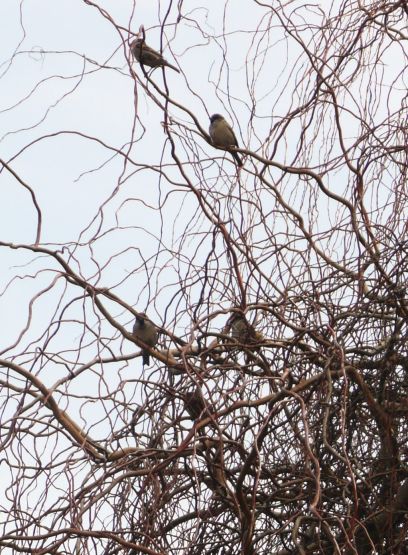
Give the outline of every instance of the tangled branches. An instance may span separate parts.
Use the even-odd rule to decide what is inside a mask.
[[[140,31],[181,73],[136,64],[129,48],[139,23],[136,3],[116,15],[86,0],[77,9],[95,25],[95,36],[108,27],[112,37],[83,47],[41,50],[46,78],[33,71],[35,85],[0,111],[18,118],[27,106],[41,116],[5,133],[1,180],[19,211],[4,203],[1,248],[5,264],[0,294],[4,326],[1,354],[2,436],[1,548],[6,553],[59,554],[207,554],[284,555],[294,553],[403,553],[407,531],[408,294],[406,283],[408,264],[406,169],[406,2],[333,2],[330,8],[296,2],[242,2],[247,19],[238,27],[230,4],[190,13],[182,2],[160,13],[160,27]],[[230,153],[214,147],[207,132],[209,114],[222,111],[235,126],[243,168],[236,167]],[[135,316],[146,311],[161,333],[156,347],[147,346],[131,333]],[[13,82],[21,57],[38,65],[35,50],[19,45],[3,67],[2,80]],[[47,109],[41,113],[35,91],[47,89]],[[143,370],[140,349],[148,349],[152,364]],[[62,90],[51,89],[56,78]]]

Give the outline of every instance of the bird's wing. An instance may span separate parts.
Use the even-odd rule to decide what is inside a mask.
[[[232,128],[231,129],[232,134],[233,136],[234,144],[237,148],[238,146],[238,142],[235,134]]]
[[[230,131],[234,146],[238,147],[238,142],[235,134],[233,129],[229,123],[227,121],[226,124],[229,130]]]

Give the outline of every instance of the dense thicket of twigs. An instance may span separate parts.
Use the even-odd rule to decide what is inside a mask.
[[[258,26],[237,35],[248,41],[247,57],[238,64],[247,75],[247,91],[227,87],[229,26],[225,17],[223,38],[204,32],[205,14],[168,2],[171,25],[163,45],[190,26],[204,47],[216,44],[218,74],[212,84],[220,99],[220,109],[234,124],[245,165],[238,171],[230,155],[208,144],[207,125],[174,83],[189,82],[189,77],[146,72],[129,58],[127,30],[92,2],[84,0],[84,9],[92,9],[123,37],[121,73],[134,81],[135,121],[130,141],[118,148],[102,137],[65,129],[39,134],[3,163],[0,179],[10,179],[32,198],[31,213],[37,216],[27,241],[3,240],[0,248],[12,272],[4,272],[1,293],[4,326],[13,305],[20,328],[1,351],[2,478],[0,544],[3,553],[64,554],[207,554],[406,553],[408,503],[407,440],[408,391],[407,188],[407,81],[408,9],[406,1],[335,1],[325,15],[318,6],[288,1],[266,3],[246,1],[259,15]],[[78,201],[91,207],[89,222],[76,236],[58,243],[49,230],[44,240],[47,212],[29,174],[19,171],[19,160],[34,148],[46,150],[63,135],[80,146],[97,142],[102,156],[92,169],[82,160],[82,170],[107,181],[109,163],[116,160],[116,182],[105,198],[89,193]],[[134,314],[145,310],[162,331],[158,349],[152,351],[152,365],[142,371],[140,351],[130,332]],[[228,319],[233,312],[244,314],[251,327],[241,342],[231,338]],[[85,59],[80,84],[94,71],[111,71],[109,64]],[[143,143],[152,138],[163,148],[163,157],[144,159]],[[158,130],[152,132],[151,114],[158,116]],[[196,102],[200,91],[191,90],[191,100]],[[183,55],[176,58],[183,71]]]

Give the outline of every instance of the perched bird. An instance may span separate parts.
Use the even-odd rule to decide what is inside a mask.
[[[227,326],[230,330],[231,337],[236,341],[242,344],[251,345],[258,343],[263,341],[264,339],[261,333],[256,330],[246,319],[244,315],[236,312],[233,312],[228,321]]]
[[[238,143],[236,137],[232,128],[221,114],[215,114],[210,117],[210,122],[209,133],[213,144],[216,146],[229,148],[230,147],[238,147]],[[231,153],[239,167],[242,167],[243,165],[242,161],[238,153],[232,151]]]
[[[264,342],[264,338],[262,334],[256,330],[254,326],[247,321],[244,314],[233,312],[226,324],[226,329],[230,331],[231,338],[242,346],[246,353],[245,360],[247,365],[251,360],[250,352],[261,353],[261,348],[258,343]]]
[[[238,342],[244,344],[248,343],[251,335],[251,329],[249,324],[244,316],[238,313],[234,312],[229,319],[228,322],[230,329],[231,337]]]
[[[205,402],[201,391],[198,387],[192,391],[188,392],[183,396],[184,402],[184,407],[187,412],[192,420],[196,420],[200,418],[204,418],[209,416],[214,410],[211,404]]]
[[[135,338],[140,340],[148,345],[148,346],[153,347],[157,344],[158,336],[158,332],[156,327],[149,319],[145,313],[140,313],[137,317],[133,328],[133,334]],[[149,366],[150,361],[149,352],[142,348],[143,366]]]
[[[174,66],[167,62],[161,54],[150,47],[146,43],[143,38],[136,38],[130,45],[131,52],[135,58],[141,65],[150,67],[154,68],[159,67],[166,66],[180,73],[178,69]]]

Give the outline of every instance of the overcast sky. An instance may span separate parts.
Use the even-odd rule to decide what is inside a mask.
[[[208,127],[208,115],[219,111],[233,124],[240,145],[270,156],[270,127],[283,122],[286,113],[298,105],[315,83],[298,79],[310,64],[294,36],[288,39],[277,16],[251,0],[237,2],[182,1],[180,14],[176,2],[129,1],[97,3],[67,0],[4,0],[0,5],[0,21],[7,22],[0,38],[1,65],[0,126],[1,156],[34,193],[42,214],[41,244],[67,245],[77,258],[83,276],[97,286],[109,287],[138,310],[145,310],[174,329],[176,322],[168,301],[179,289],[180,275],[189,275],[188,263],[192,255],[198,268],[206,259],[211,243],[211,223],[200,215],[196,195],[173,164],[170,144],[163,128],[165,113],[131,76],[131,67],[144,83],[142,71],[129,55],[128,42],[144,24],[147,42],[159,50],[161,42],[165,57],[180,67],[181,73],[166,69],[166,85],[171,99],[194,114],[205,131]],[[242,219],[240,231],[248,234],[255,213],[249,204],[255,195],[270,218],[278,243],[287,241],[287,220],[276,212],[276,200],[268,190],[262,190],[253,174],[250,159],[237,182],[234,164],[227,154],[221,171],[206,161],[225,157],[202,138],[189,114],[171,104],[167,112],[178,157],[197,192],[205,191],[205,198],[228,220]],[[0,238],[13,243],[33,244],[37,229],[37,212],[29,192],[5,169],[0,175]],[[4,344],[14,343],[28,319],[28,301],[56,276],[46,272],[33,278],[15,281],[0,299],[0,308],[8,321],[1,321]],[[316,188],[294,180],[284,199],[315,226],[317,208],[323,214],[318,225],[332,225],[325,215],[338,208],[316,193]],[[298,23],[305,22],[299,36],[312,47],[330,8],[329,4],[304,6],[304,2],[292,2],[286,12]],[[50,268],[50,261],[39,260],[16,271],[17,266],[35,258],[31,253],[2,249],[2,290],[14,275],[22,276]],[[275,157],[279,163],[290,163],[296,148],[301,122],[293,122],[278,141]],[[349,115],[365,102],[359,89],[342,113],[346,133],[343,140],[353,139],[359,120]],[[307,162],[312,166],[325,156],[326,149],[318,148],[333,124],[330,117],[320,123]],[[43,295],[36,304],[45,308],[32,313],[47,328],[56,303],[52,295]],[[348,181],[335,172],[325,179],[338,192],[347,191]],[[194,275],[191,271],[188,303],[197,303]],[[161,69],[150,75],[161,91],[165,90]],[[227,306],[234,303],[234,288],[225,290]],[[155,98],[162,103],[164,97],[149,85]],[[387,60],[391,67],[395,58],[390,48]],[[377,66],[387,74],[388,65]],[[202,245],[200,233],[208,234]],[[181,254],[175,263],[174,250]],[[121,323],[131,322],[128,314]],[[11,307],[20,306],[15,315]]]
[[[92,236],[108,231],[108,235],[93,245],[95,257],[101,265],[117,251],[128,248],[141,249],[141,257],[147,259],[159,251],[158,242],[164,238],[166,249],[170,246],[169,234],[184,234],[185,222],[180,206],[187,217],[198,208],[193,196],[185,194],[185,186],[177,173],[167,170],[177,183],[170,186],[157,172],[146,169],[146,163],[157,167],[164,161],[171,162],[169,145],[162,127],[163,113],[130,76],[127,39],[144,24],[148,43],[159,49],[162,38],[165,55],[172,63],[176,59],[182,72],[165,71],[171,98],[195,114],[203,128],[207,130],[209,113],[220,112],[230,118],[242,143],[248,142],[247,121],[250,105],[247,80],[253,69],[248,51],[253,35],[244,31],[253,30],[259,19],[260,8],[255,8],[252,2],[240,2],[240,11],[227,4],[210,2],[199,8],[196,2],[183,2],[184,19],[176,26],[178,16],[176,3],[167,15],[167,5],[148,1],[98,3],[109,13],[109,19],[94,6],[78,1],[6,1],[0,4],[0,19],[7,23],[0,39],[2,52],[0,111],[1,156],[33,190],[42,213],[41,243],[61,244],[86,243]],[[36,240],[37,215],[30,193],[3,169],[0,189],[2,212],[0,235],[3,241],[30,244]],[[6,303],[3,310],[10,315],[1,336],[6,343],[15,339],[27,314],[27,301],[43,280],[19,281],[0,302]],[[133,268],[128,255],[107,266],[98,285],[109,286],[122,279]],[[33,258],[25,253],[2,250],[3,284],[15,273],[14,266]],[[96,272],[86,247],[75,250],[86,278]],[[195,124],[181,111],[170,107],[170,114],[194,132]],[[14,299],[22,309],[18,319],[11,316],[9,302]],[[199,137],[197,141],[205,157],[217,154]],[[137,290],[132,300],[128,286],[125,293],[127,303],[134,304],[140,298]],[[271,79],[264,88],[273,88],[272,68],[277,71],[277,60],[268,61],[271,67]],[[98,232],[98,212],[104,203],[102,230]],[[153,77],[161,87],[163,83],[161,70],[155,70]],[[134,286],[142,291],[147,277],[145,273]],[[130,154],[134,164],[128,164],[117,151]],[[161,215],[156,207],[170,193]],[[269,125],[270,105],[264,107],[267,129]],[[149,302],[149,292],[141,296],[144,306]],[[229,162],[226,170],[234,176],[234,166]],[[228,29],[228,37],[222,36],[224,24]],[[132,227],[121,234],[117,227]],[[133,64],[134,70],[141,76],[139,65]],[[176,216],[183,220],[173,228]]]
[[[196,304],[202,284],[188,266],[192,256],[197,269],[205,262],[212,240],[211,222],[201,216],[196,193],[205,191],[205,199],[233,226],[260,239],[251,226],[256,213],[250,205],[255,195],[274,228],[274,238],[283,244],[287,239],[287,221],[276,209],[276,198],[253,177],[250,159],[237,182],[234,165],[227,153],[221,167],[211,165],[211,157],[222,162],[224,155],[207,144],[188,113],[170,104],[167,113],[175,148],[191,186],[174,166],[169,140],[163,128],[165,112],[131,75],[131,67],[142,81],[146,82],[140,68],[129,56],[128,42],[144,24],[147,43],[159,49],[161,43],[166,58],[180,67],[180,75],[167,68],[165,85],[161,69],[150,75],[162,92],[167,85],[171,99],[194,114],[205,131],[210,113],[222,112],[233,125],[240,145],[262,155],[270,155],[270,127],[283,122],[288,111],[296,108],[315,81],[298,79],[310,64],[294,36],[288,40],[280,21],[268,8],[250,0],[236,2],[182,1],[180,14],[177,2],[128,1],[95,3],[76,0],[3,0],[0,5],[0,20],[6,23],[0,39],[0,140],[1,156],[34,193],[42,215],[40,243],[61,247],[66,244],[79,263],[73,264],[93,285],[108,287],[139,311],[148,308],[154,319],[175,328],[174,307],[178,302]],[[28,300],[52,282],[57,267],[43,258],[17,270],[17,266],[37,258],[31,253],[2,249],[2,292],[13,276],[36,276],[14,281],[0,298],[0,308],[7,318],[1,321],[4,345],[14,344],[28,320]],[[38,216],[30,194],[6,169],[0,173],[0,237],[5,242],[33,244],[36,236]],[[318,208],[322,214],[318,225],[330,227],[330,211],[338,208],[316,192],[315,186],[293,179],[284,199],[315,226]],[[296,23],[306,22],[299,35],[311,48],[331,7],[327,4],[305,6],[299,0],[286,9]],[[350,97],[342,114],[346,140],[353,140],[358,124],[359,105],[365,103],[366,83],[362,81]],[[300,131],[301,120],[293,122],[276,142],[275,160],[284,164],[292,161]],[[53,287],[51,293],[40,297],[32,316],[45,331],[62,292]],[[325,157],[327,132],[333,124],[330,116],[317,125],[307,162],[312,166]],[[325,182],[337,192],[347,191],[348,180],[334,171]],[[374,66],[371,73],[382,70],[386,75],[397,59],[390,47],[386,64]],[[234,303],[234,286],[225,289],[225,308]],[[189,290],[180,294],[180,276],[188,276]],[[163,104],[163,96],[149,85],[154,97]],[[130,324],[131,316],[123,314],[122,324]],[[173,295],[179,295],[172,309],[169,303]],[[330,155],[335,159],[335,142]]]
[[[341,263],[357,252],[347,210],[306,176],[285,175],[277,168],[267,174],[271,187],[264,187],[255,173],[263,166],[248,155],[239,176],[231,155],[212,148],[201,134],[190,113],[206,132],[212,113],[221,113],[232,123],[241,146],[284,165],[308,166],[319,174],[321,163],[328,164],[323,179],[327,190],[355,201],[355,174],[346,166],[339,143],[331,97],[324,89],[317,107],[287,121],[288,113],[305,105],[317,88],[316,72],[300,44],[300,39],[313,51],[338,94],[336,100],[346,149],[360,132],[365,139],[350,152],[351,165],[362,152],[372,154],[390,129],[390,144],[404,144],[398,110],[405,105],[406,86],[398,37],[380,47],[376,59],[362,56],[363,75],[352,81],[358,55],[347,58],[338,77],[329,74],[339,58],[327,19],[339,3],[288,1],[285,11],[299,27],[291,35],[282,28],[283,21],[267,6],[252,0],[198,1],[117,0],[88,2],[84,0],[0,0],[0,158],[10,166],[0,171],[0,241],[29,246],[36,241],[39,218],[30,189],[42,214],[39,245],[57,251],[92,286],[108,288],[136,311],[147,311],[155,322],[194,342],[201,331],[220,331],[231,307],[239,303],[239,287],[222,234],[211,218],[218,218],[233,240],[249,303],[273,302],[286,292],[307,291],[314,277],[303,270],[316,259],[290,209],[295,210],[310,233],[321,233],[318,244],[323,254]],[[47,387],[66,379],[55,395],[65,410],[96,439],[109,442],[114,431],[127,424],[140,397],[135,385],[136,378],[150,379],[150,369],[142,370],[140,358],[103,365],[94,364],[73,380],[71,372],[99,356],[131,355],[140,351],[101,316],[83,290],[60,277],[61,267],[48,255],[0,247],[0,354],[39,376]],[[406,223],[404,202],[396,212],[392,187],[400,166],[373,158],[365,172],[367,206],[382,241],[382,224],[393,214],[392,228],[396,237]],[[139,65],[131,59],[128,42],[144,25],[146,41],[180,69],[180,75],[170,69],[153,71],[149,85]],[[134,316],[120,305],[104,300],[112,315],[130,331]],[[274,319],[259,310],[264,336],[274,338]],[[11,394],[2,417],[12,417],[21,399]],[[347,48],[348,20],[340,20],[335,27]],[[252,274],[245,263],[246,247],[258,266]],[[6,377],[17,387],[25,387],[25,382],[9,372]],[[175,151],[163,126],[165,121],[170,128]],[[171,102],[164,108],[166,87]]]

